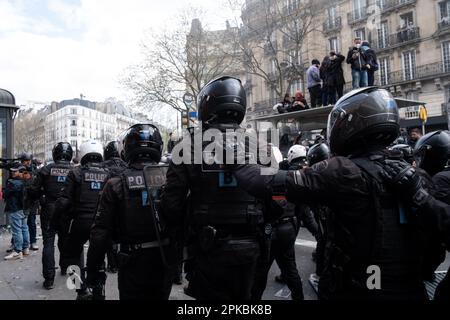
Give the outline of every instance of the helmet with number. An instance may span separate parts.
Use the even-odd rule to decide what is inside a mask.
[[[436,131],[427,134],[420,138],[416,144],[414,151],[414,155],[417,165],[418,166],[426,171],[432,176],[441,171],[445,168],[450,158],[450,133],[447,131]]]
[[[106,161],[112,158],[118,158],[120,157],[118,149],[118,142],[116,141],[112,141],[108,143],[104,149],[104,160]]]
[[[246,114],[246,92],[239,79],[227,76],[225,76],[210,82],[202,88],[198,96],[197,102],[198,112],[198,119],[204,124],[241,124]]]
[[[399,116],[397,104],[392,95],[386,90],[374,87],[365,88],[354,90],[342,97],[335,105],[329,116],[328,123],[328,131],[327,135],[331,152],[336,155],[343,156],[347,156],[359,150],[364,150],[364,148],[383,148],[387,146],[397,138],[399,131]]]
[[[127,162],[131,162],[139,160],[151,160],[157,163],[161,161],[163,146],[163,142],[158,128],[151,124],[136,124],[123,133],[119,141],[119,153],[123,160]]]
[[[303,160],[306,159],[307,155],[307,150],[305,146],[299,145],[295,145],[291,147],[288,152],[288,162],[291,163],[296,160],[303,159]]]
[[[73,150],[71,146],[68,142],[58,142],[54,147],[52,151],[52,155],[53,161],[57,162],[58,161],[71,161],[73,157]]]
[[[391,150],[396,150],[402,153],[403,159],[409,163],[412,164],[414,161],[414,151],[412,147],[406,144],[398,144],[388,148]]]
[[[307,158],[309,166],[313,166],[315,164],[328,159],[330,158],[330,150],[327,144],[325,143],[320,143],[312,146],[308,151]]]
[[[97,141],[93,140],[91,140],[81,144],[80,149],[80,154],[79,154],[81,166],[91,162],[95,163],[102,162],[103,160],[103,147],[101,143]]]

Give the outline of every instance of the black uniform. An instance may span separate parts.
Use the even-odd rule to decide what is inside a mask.
[[[119,175],[110,179],[106,184],[101,196],[94,225],[92,227],[87,262],[88,278],[89,285],[98,285],[99,273],[103,263],[105,253],[109,248],[111,241],[119,244],[120,251],[118,255],[119,268],[118,283],[121,300],[168,300],[172,284],[173,270],[163,263],[160,248],[160,244],[164,246],[166,258],[170,261],[170,251],[167,238],[163,233],[159,243],[155,228],[155,207],[151,204],[159,198],[159,190],[154,194],[149,196],[146,187],[143,172],[145,165],[150,163],[136,163],[131,165]]]
[[[333,233],[328,262],[319,281],[319,294],[322,299],[405,299],[421,300],[426,299],[421,272],[423,252],[416,248],[421,248],[418,228],[413,215],[409,215],[399,208],[399,202],[389,190],[383,180],[384,174],[383,161],[390,156],[381,151],[351,159],[338,157],[318,163],[311,168],[293,172],[281,172],[272,178],[259,176],[259,167],[243,167],[237,170],[235,174],[243,188],[257,196],[266,196],[275,189],[286,190],[290,202],[324,203],[334,212],[334,219],[330,223]],[[379,266],[381,270],[381,290],[369,290],[366,285],[369,275],[366,268],[373,265]]]
[[[450,169],[446,168],[445,170],[435,175],[433,179],[435,190],[434,194],[435,198],[440,200],[445,203],[450,205]],[[449,269],[446,276],[443,281],[439,284],[436,290],[434,299],[438,301],[450,301],[450,269]],[[450,251],[450,243],[446,243],[447,251]]]
[[[57,161],[58,162],[43,167],[37,174],[29,190],[33,198],[38,199],[43,196],[42,211],[40,216],[43,241],[43,253],[42,257],[43,269],[43,275],[46,280],[53,280],[55,276],[55,267],[54,248],[55,234],[58,233],[58,248],[61,254],[63,250],[63,246],[66,236],[65,227],[59,223],[55,223],[55,202],[66,182],[68,174],[73,167],[69,162]],[[60,255],[59,265],[63,270],[68,266]]]
[[[83,252],[84,244],[89,240],[90,230],[94,220],[99,194],[103,188],[108,176],[108,171],[99,163],[87,163],[70,171],[67,177],[67,182],[58,199],[55,206],[55,211],[66,220],[70,221],[67,238],[62,255],[65,262],[69,265],[78,265],[81,269],[83,266],[80,257]],[[84,283],[84,273],[82,273],[82,279]]]
[[[178,165],[171,163],[167,175],[167,182],[163,192],[162,203],[163,214],[170,229],[182,229],[185,220],[190,230],[188,239],[189,251],[193,256],[189,264],[189,291],[191,295],[200,300],[228,300],[232,299],[249,300],[251,296],[251,292],[257,260],[260,253],[260,242],[259,233],[263,219],[262,204],[243,190],[236,182],[231,173],[227,172],[204,172],[201,165],[184,164]]]
[[[256,273],[255,282],[252,291],[252,300],[261,300],[267,284],[267,276],[275,259],[281,271],[282,277],[291,291],[291,296],[293,300],[303,300],[303,295],[302,282],[296,265],[295,248],[295,243],[299,228],[299,220],[296,214],[295,205],[287,201],[285,197],[274,197],[268,206],[270,218],[266,216],[269,222],[265,229],[271,230],[270,253],[269,259],[260,259]]]
[[[117,157],[113,157],[103,162],[103,166],[108,169],[110,177],[119,176],[123,171],[127,169],[127,164],[121,159]],[[115,244],[112,244],[110,249],[106,252],[107,258],[107,269],[111,272],[116,272],[118,267],[117,262],[117,249]]]

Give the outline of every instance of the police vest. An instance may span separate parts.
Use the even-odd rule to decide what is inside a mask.
[[[365,178],[369,186],[374,215],[370,225],[367,226],[373,233],[371,248],[371,252],[367,253],[369,261],[367,265],[375,265],[380,267],[382,279],[382,290],[397,290],[396,285],[401,284],[404,286],[412,285],[421,283],[421,262],[423,255],[420,243],[421,242],[419,230],[417,226],[417,217],[412,209],[404,205],[396,198],[394,193],[387,188],[386,184],[383,180],[384,170],[381,163],[365,158],[351,159],[362,171]],[[355,253],[362,256],[366,254],[365,253]]]
[[[89,164],[80,168],[80,176],[81,182],[79,187],[77,200],[76,205],[76,211],[78,219],[94,219],[95,214],[99,196],[99,194],[102,190],[105,184],[108,177],[108,171],[104,168],[99,165],[93,164]]]
[[[263,218],[262,203],[239,187],[237,181],[231,172],[199,172],[198,176],[193,179],[195,184],[192,189],[191,202],[191,212],[192,218],[191,225],[198,226],[212,226],[220,230],[242,233],[240,232],[254,232],[257,226],[263,223]]]
[[[68,173],[72,170],[73,166],[70,163],[59,162],[52,164],[48,165],[45,169],[46,174],[43,177],[43,186],[45,194],[46,200],[48,202],[55,202],[59,194],[67,180]]]
[[[157,210],[161,195],[162,188],[165,183],[168,166],[162,165],[146,166],[143,171],[133,168],[125,169],[120,176],[122,182],[124,199],[121,206],[119,221],[119,242],[122,244],[137,244],[156,241],[158,231],[162,239],[164,235],[164,223],[158,214]]]

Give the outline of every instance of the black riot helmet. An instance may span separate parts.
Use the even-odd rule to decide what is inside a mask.
[[[31,153],[25,153],[27,152],[23,153],[19,155],[19,159],[22,161],[26,161],[33,160],[33,157]]]
[[[120,158],[119,152],[118,149],[118,142],[116,141],[112,141],[108,143],[104,149],[104,160],[106,161],[111,159],[112,158]]]
[[[307,159],[309,166],[313,166],[315,164],[328,159],[330,158],[330,150],[327,144],[325,143],[320,143],[312,146],[309,150],[307,155]]]
[[[404,160],[411,164],[414,162],[414,151],[412,147],[407,144],[397,144],[389,148],[391,150],[395,150],[401,152],[402,155]]]
[[[70,162],[72,160],[73,154],[73,150],[71,146],[68,142],[58,142],[53,148],[52,153],[52,157],[54,162],[61,161],[66,161]]]
[[[329,116],[328,123],[328,137],[330,149],[333,154],[341,156],[347,156],[357,151],[366,149],[383,148],[387,146],[397,138],[399,130],[399,115],[397,105],[392,95],[386,90],[374,87],[365,88],[354,90],[342,97],[335,105]]]
[[[241,124],[246,114],[246,92],[239,79],[227,76],[225,76],[212,81],[205,85],[198,95],[197,101],[198,113],[198,119],[204,124]]]
[[[417,141],[414,151],[414,156],[418,167],[422,168],[424,170],[429,174],[433,176],[445,168],[450,157],[450,133],[447,131],[437,131],[426,134]]]
[[[161,159],[163,147],[163,142],[158,128],[151,124],[136,124],[131,127],[120,136],[119,143],[119,153],[122,159],[128,163],[140,160],[150,160],[158,163]]]

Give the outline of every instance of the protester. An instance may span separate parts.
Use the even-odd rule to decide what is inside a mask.
[[[308,89],[310,94],[311,106],[313,108],[320,107],[322,104],[322,97],[321,82],[319,66],[320,68],[320,62],[316,59],[312,60],[312,64],[307,71],[307,81]]]
[[[288,112],[290,112],[292,105],[292,103],[291,98],[289,94],[285,94],[283,101],[275,105],[273,108],[274,111],[278,111],[281,114]]]
[[[24,190],[23,173],[27,170],[22,164],[15,164],[10,170],[10,177],[7,181],[4,191],[4,197],[6,201],[6,207],[5,211],[9,212],[10,216],[14,250],[3,259],[8,260],[16,260],[23,259],[23,257],[29,255],[29,232],[27,222],[27,217],[24,212],[23,208],[24,198]]]
[[[291,111],[299,111],[309,109],[309,106],[301,91],[297,91],[294,98],[294,102],[292,105]]]
[[[366,57],[367,63],[368,85],[369,86],[373,86],[375,82],[375,72],[378,71],[379,67],[376,54],[374,50],[372,49],[371,48],[369,42],[365,41],[362,44],[362,48],[364,53]]]
[[[409,131],[409,135],[408,144],[410,146],[414,149],[417,142],[422,136],[422,132],[420,128],[414,128]]]
[[[322,105],[326,107],[329,103],[328,98],[328,88],[329,90],[328,84],[329,68],[331,63],[330,62],[330,58],[327,54],[327,56],[325,56],[320,67],[320,76],[322,80]]]
[[[354,39],[354,46],[350,48],[347,57],[347,64],[351,64],[352,74],[352,85],[353,89],[356,89],[368,86],[368,82],[367,65],[366,57],[361,47],[361,38],[358,37]]]
[[[327,79],[328,91],[328,104],[335,104],[337,100],[343,96],[343,90],[345,83],[344,75],[342,67],[342,63],[345,61],[345,57],[339,53],[337,55],[334,51],[330,51],[330,64],[328,68],[328,75]]]

